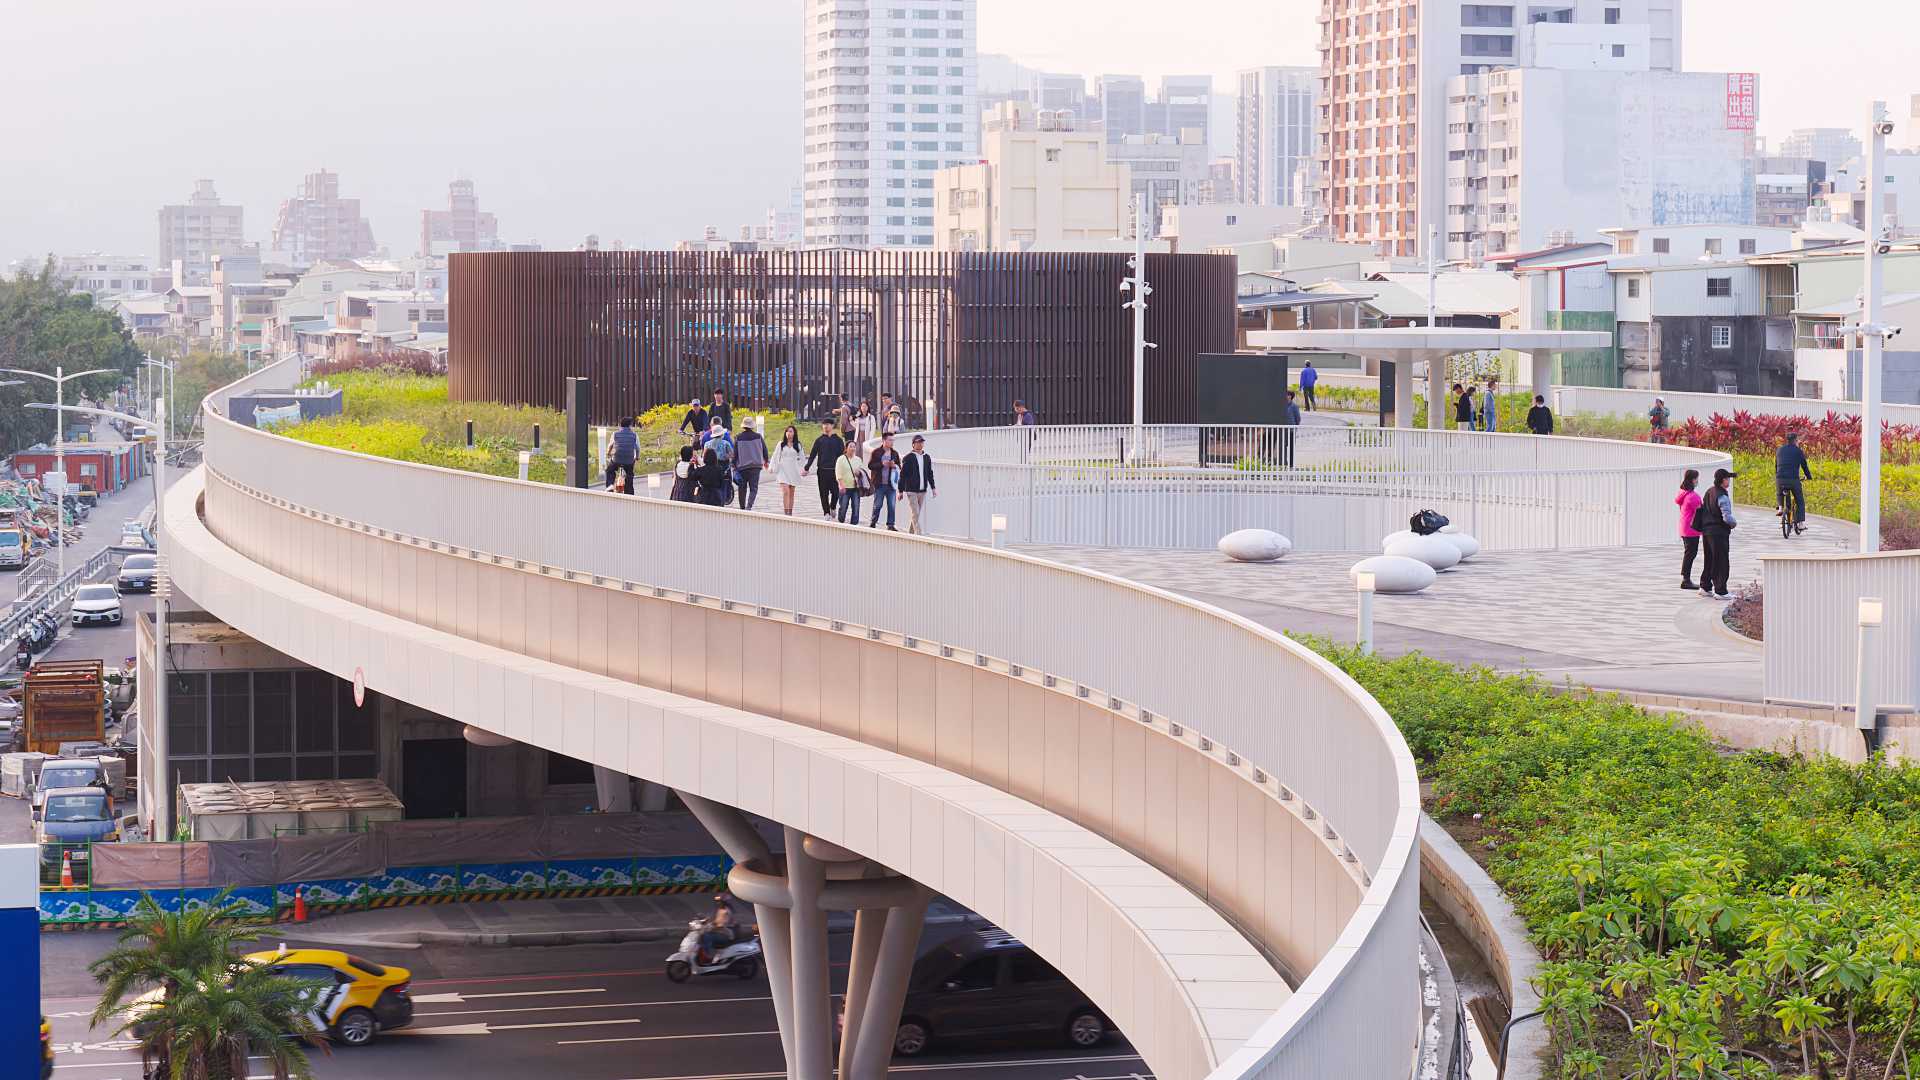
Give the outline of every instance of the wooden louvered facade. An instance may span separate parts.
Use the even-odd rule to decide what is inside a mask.
[[[930,399],[944,427],[1009,423],[1013,399],[1024,399],[1047,424],[1126,422],[1131,419],[1131,313],[1122,307],[1128,255],[1117,253],[983,254],[820,249],[788,252],[606,252],[463,253],[451,256],[449,371],[453,398],[561,405],[564,378],[583,375],[593,380],[595,423],[726,389],[737,406],[752,409],[792,408],[803,416],[821,415],[842,393],[855,400],[890,392],[907,405],[910,423],[921,424]],[[1195,357],[1234,349],[1235,263],[1227,256],[1150,254],[1147,337],[1159,347],[1148,353],[1147,421],[1172,424],[1193,421]]]

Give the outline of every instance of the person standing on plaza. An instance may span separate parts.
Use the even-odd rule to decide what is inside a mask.
[[[843,440],[852,437],[853,408],[848,399],[845,395],[841,395],[839,403],[835,411],[835,418],[837,430]]]
[[[793,516],[797,489],[803,479],[807,453],[801,448],[799,434],[796,427],[790,424],[784,430],[780,443],[773,451],[769,465],[775,481],[781,489],[783,511],[786,516]]]
[[[911,451],[903,457],[901,468],[900,489],[907,505],[908,533],[923,534],[922,521],[925,499],[930,495],[937,495],[933,462],[924,449],[925,437],[916,433],[913,437]]]
[[[721,460],[716,450],[710,447],[705,450],[702,465],[694,472],[698,496],[697,501],[708,506],[725,506],[728,502],[728,468]]]
[[[1472,430],[1474,422],[1473,387],[1463,387],[1461,383],[1455,383],[1452,388],[1457,397],[1455,404],[1455,424],[1457,430]]]
[[[880,431],[884,434],[899,434],[904,428],[904,416],[903,411],[891,393],[883,393],[881,402],[879,419]]]
[[[1315,399],[1315,386],[1317,385],[1318,373],[1311,360],[1306,360],[1299,376],[1299,384],[1305,407],[1307,411],[1315,411],[1317,407]]]
[[[708,408],[709,420],[719,422],[723,430],[731,432],[733,428],[731,408],[727,401],[725,391],[717,389],[712,394],[712,403]]]
[[[1729,599],[1730,553],[1731,532],[1737,527],[1729,483],[1737,474],[1724,468],[1715,471],[1713,485],[1704,496],[1694,525],[1701,533],[1705,559],[1700,585],[1701,596],[1724,600]]]
[[[872,482],[874,502],[869,528],[877,528],[883,504],[886,512],[888,531],[896,531],[897,494],[901,468],[900,457],[893,444],[893,437],[890,433],[881,435],[880,445],[875,448],[868,463],[868,469]]]
[[[852,442],[860,448],[860,452],[864,455],[868,452],[868,445],[875,438],[877,427],[877,418],[866,400],[862,398],[852,419],[853,431]]]
[[[695,448],[690,444],[680,447],[679,460],[675,467],[675,480],[670,495],[670,501],[695,502],[697,484],[695,473],[698,467],[694,460]]]
[[[1656,443],[1666,443],[1670,412],[1663,398],[1656,397],[1648,413],[1650,432],[1650,441]]]
[[[1679,533],[1683,547],[1682,566],[1682,589],[1698,589],[1692,577],[1692,571],[1700,549],[1702,533],[1694,526],[1695,517],[1702,504],[1702,495],[1696,490],[1700,472],[1696,469],[1686,469],[1680,485],[1680,489],[1674,501],[1680,510]]]
[[[607,463],[605,471],[605,486],[614,490],[617,482],[619,492],[630,495],[634,493],[634,466],[637,460],[639,445],[637,437],[633,429],[634,418],[624,417],[610,438],[603,455]],[[618,479],[624,473],[624,482]]]
[[[752,510],[756,501],[762,472],[767,462],[767,448],[764,440],[754,426],[752,418],[743,421],[741,433],[735,443],[733,465],[735,473],[739,507],[744,510]]]
[[[1037,419],[1034,413],[1028,408],[1023,400],[1016,399],[1013,403],[1013,407],[1015,416],[1013,422],[1014,426],[1037,426]]]
[[[1485,389],[1482,395],[1480,420],[1481,430],[1491,432],[1498,431],[1497,376],[1489,375]]]
[[[708,430],[710,418],[698,398],[693,398],[689,404],[689,408],[676,432],[697,440]]]
[[[821,421],[821,434],[813,441],[802,471],[804,475],[816,471],[823,517],[833,518],[840,498],[840,490],[836,474],[838,463],[844,454],[846,442],[837,432],[835,422],[830,419]]]
[[[870,481],[867,467],[855,442],[849,441],[844,444],[844,452],[835,465],[835,472],[840,494],[836,513],[838,522],[857,524],[860,513],[860,500]]]
[[[1283,467],[1291,468],[1294,460],[1294,450],[1297,430],[1303,421],[1302,411],[1296,400],[1295,391],[1288,390],[1285,396],[1285,404],[1283,410],[1283,424],[1286,428],[1279,433],[1281,440],[1281,463]]]
[[[1551,409],[1547,406],[1543,395],[1536,394],[1526,417],[1527,429],[1534,435],[1551,435],[1554,429],[1554,421]]]

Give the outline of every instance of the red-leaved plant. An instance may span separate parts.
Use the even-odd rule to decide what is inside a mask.
[[[1860,417],[1829,412],[1821,419],[1759,414],[1737,409],[1731,416],[1717,413],[1705,420],[1691,419],[1671,430],[1672,441],[1701,448],[1760,454],[1771,454],[1791,432],[1801,433],[1800,444],[1810,457],[1834,459],[1857,458],[1861,451],[1862,423]],[[1885,462],[1908,465],[1920,460],[1920,425],[1882,423],[1882,447]]]

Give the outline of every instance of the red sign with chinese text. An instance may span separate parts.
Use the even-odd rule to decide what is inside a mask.
[[[1756,88],[1756,76],[1752,73],[1734,73],[1727,75],[1726,96],[1726,125],[1729,130],[1755,130],[1757,113]]]

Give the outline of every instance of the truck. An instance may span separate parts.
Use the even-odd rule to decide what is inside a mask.
[[[0,522],[0,567],[18,569],[24,567],[30,558],[30,541],[24,529],[15,520],[9,519]]]
[[[39,661],[30,668],[23,679],[23,709],[24,738],[18,741],[21,750],[58,755],[62,743],[103,742],[107,706],[103,660]]]

